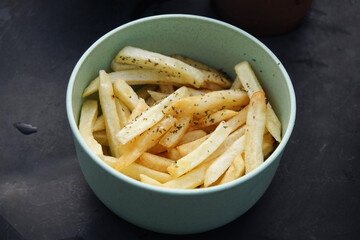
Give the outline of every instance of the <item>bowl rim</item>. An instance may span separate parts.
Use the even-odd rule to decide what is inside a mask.
[[[245,31],[237,27],[219,20],[207,17],[189,14],[162,14],[138,19],[121,25],[105,34],[92,44],[83,54],[76,64],[71,74],[68,84],[66,94],[66,110],[68,119],[73,135],[86,153],[101,168],[114,177],[134,186],[145,190],[164,194],[183,195],[199,195],[208,194],[221,191],[225,191],[243,183],[251,179],[266,169],[282,152],[290,138],[295,124],[296,108],[296,101],[295,92],[292,83],[288,74],[280,60],[276,57],[274,53],[259,40]],[[187,189],[176,189],[164,188],[144,183],[129,177],[117,171],[108,165],[97,156],[93,152],[88,146],[81,136],[75,119],[72,107],[72,97],[73,87],[79,70],[84,61],[96,47],[109,37],[121,30],[144,22],[161,19],[180,19],[178,18],[209,22],[237,31],[255,43],[269,54],[277,63],[286,81],[286,85],[290,96],[290,114],[288,126],[286,129],[281,142],[270,156],[261,165],[251,172],[237,179],[227,183],[207,188]]]

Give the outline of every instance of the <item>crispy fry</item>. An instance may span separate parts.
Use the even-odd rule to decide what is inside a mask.
[[[144,99],[140,99],[135,107],[132,112],[128,119],[128,123],[133,121],[134,120],[138,117],[149,108],[147,104],[145,103]]]
[[[236,111],[225,109],[223,109],[204,117],[197,122],[197,124],[192,126],[192,129],[201,129],[217,124],[222,121],[227,120],[232,117],[238,114]]]
[[[225,122],[221,122],[218,126],[213,133],[210,134],[209,138],[199,145],[196,149],[180,159],[175,163],[171,165],[167,169],[171,176],[178,177],[189,171],[197,166],[201,163],[221,145],[226,138],[230,133],[231,129]]]
[[[279,142],[281,142],[281,124],[273,109],[270,104],[271,103],[267,103],[266,122],[266,127],[273,137]]]
[[[205,172],[208,167],[211,163],[211,160],[210,162],[206,162],[201,164],[189,172],[177,178],[171,180],[167,182],[163,185],[164,187],[182,189],[191,189],[195,188],[199,186],[204,182]]]
[[[161,139],[159,143],[165,147],[167,148],[171,148],[177,145],[177,144],[184,135],[189,127],[192,119],[192,115],[188,114],[179,117],[177,122]]]
[[[178,78],[182,79],[184,84],[189,84],[194,86],[198,88],[202,85],[206,76],[199,70],[179,60],[160,54],[137,48],[126,46],[119,52],[115,59],[116,62],[121,63],[132,64],[144,67],[149,67],[160,70],[160,71],[164,71],[168,74]]]
[[[121,128],[125,126],[127,124],[128,120],[130,117],[130,112],[126,105],[120,101],[120,100],[116,98],[115,100],[116,108],[118,114],[120,126]]]
[[[173,160],[177,160],[181,158],[182,157],[178,150],[176,148],[172,148],[168,150],[168,157]]]
[[[148,90],[149,95],[156,101],[160,101],[168,96],[170,94],[160,92],[152,91],[153,90]]]
[[[172,179],[170,175],[166,173],[160,172],[149,168],[136,163],[132,163],[132,164],[123,169],[120,170],[120,172],[134,179],[139,180],[140,180],[140,174],[143,174],[148,176],[156,180],[161,183],[167,182],[171,180]]]
[[[96,119],[98,112],[98,104],[96,100],[86,100],[83,104],[81,110],[79,125],[79,131],[82,136],[87,144],[92,150],[97,155],[101,155],[103,154],[101,146],[95,139],[93,135],[93,128],[96,121]]]
[[[230,166],[224,175],[219,184],[223,184],[229,182],[238,178],[243,175],[244,175],[245,171],[245,164],[241,154],[238,154],[233,160]]]
[[[208,139],[209,135],[205,135],[205,136],[190,142],[177,146],[176,148],[181,156],[185,156],[194,150],[201,144]]]
[[[121,127],[117,113],[112,83],[105,71],[101,70],[99,74],[100,76],[99,98],[105,121],[106,131],[110,149],[112,154],[116,157],[120,157],[119,146],[119,142],[115,136],[119,131]]]
[[[125,81],[120,78],[118,78],[114,83],[114,90],[115,96],[125,104],[129,109],[131,112],[135,108],[139,100],[139,98],[135,92]]]
[[[119,170],[124,168],[128,166],[132,163],[145,152],[156,144],[161,137],[176,123],[176,119],[169,115],[161,121],[146,131],[136,138],[131,146],[127,150],[118,160],[116,164],[115,169]]]
[[[140,67],[135,65],[125,64],[121,64],[116,62],[115,59],[113,59],[110,66],[112,71],[116,72],[117,71],[128,70],[135,69],[139,69]]]
[[[265,92],[260,91],[253,94],[250,100],[249,108],[246,123],[247,129],[245,135],[244,149],[245,155],[245,159],[246,173],[249,173],[259,166],[264,160],[262,148],[263,137],[265,129],[266,113],[266,107]]]
[[[239,78],[240,77],[236,77],[233,83],[232,84],[230,89],[242,89],[243,87],[241,82]]]
[[[263,142],[262,149],[264,157],[265,160],[274,150],[275,148],[275,141],[271,134],[270,133],[266,133],[263,138]]]
[[[96,119],[95,125],[94,123],[93,129],[94,133],[96,131],[104,130],[105,129],[105,125],[104,116],[102,115],[100,116]]]
[[[195,130],[185,133],[184,135],[180,140],[178,143],[179,146],[184,144],[187,143],[194,141],[207,135],[207,133],[205,131],[201,130]]]
[[[131,122],[129,123],[117,133],[117,138],[120,142],[124,144],[143,132],[153,126],[163,118],[166,110],[170,107],[171,103],[177,100],[189,95],[189,93],[186,87],[182,87],[173,93],[163,100],[158,104],[151,107],[142,114],[141,117],[136,118]]]
[[[141,182],[156,186],[161,187],[163,187],[163,184],[156,180],[144,174],[140,174],[140,180]]]
[[[144,152],[139,158],[136,162],[141,165],[145,166],[154,170],[162,172],[167,173],[167,167],[169,167],[174,161],[170,159],[158,156],[157,155],[146,152]]]
[[[181,99],[176,102],[172,104],[172,110],[176,113],[186,112],[187,113],[204,112],[213,109],[227,109],[237,107],[241,107],[249,103],[249,99],[246,93],[242,91],[238,90],[223,90],[217,91],[207,93],[202,96],[193,96]]]
[[[204,182],[204,186],[207,187],[209,186],[217,180],[230,166],[232,162],[235,157],[243,152],[244,146],[244,136],[242,136],[234,142],[233,143],[222,155],[215,159],[206,171],[205,179]]]

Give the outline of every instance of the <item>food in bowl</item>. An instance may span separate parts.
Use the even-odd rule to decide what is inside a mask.
[[[235,65],[236,79],[233,81],[223,72],[192,59],[177,55],[168,56],[139,48],[126,46],[117,55],[111,63],[112,72],[107,73],[101,69],[98,77],[93,80],[83,92],[84,102],[80,113],[79,130],[86,143],[99,158],[118,171],[141,182],[161,187],[183,189],[204,188],[227,183],[251,172],[263,163],[281,140],[281,124],[267,99],[264,91],[250,65],[246,60]],[[94,100],[93,93],[98,93],[98,98]],[[101,114],[97,115],[100,104]],[[138,84],[142,87],[136,90]]]

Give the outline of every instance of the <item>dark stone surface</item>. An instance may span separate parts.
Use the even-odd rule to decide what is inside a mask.
[[[72,138],[65,112],[65,95],[68,79],[75,64],[85,50],[104,33],[126,22],[145,16],[166,13],[188,13],[219,18],[209,1],[183,1],[179,0],[163,1],[89,1],[1,0],[0,5],[0,210],[0,239],[114,239],[183,239],[183,236],[171,236],[150,232],[132,225],[114,215],[94,196],[83,177],[76,159]],[[336,1],[326,0],[315,0],[310,12],[301,26],[292,32],[276,37],[260,39],[277,55],[289,72],[296,92],[298,109],[295,129],[272,184],[258,203],[245,214],[230,224],[209,232],[187,236],[188,239],[360,239],[360,80],[360,2],[353,0]],[[37,127],[38,132],[30,135],[23,135],[12,125],[16,122],[25,122]]]

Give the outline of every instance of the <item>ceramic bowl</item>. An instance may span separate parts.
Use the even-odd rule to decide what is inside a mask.
[[[85,52],[76,65],[71,75],[68,86],[66,100],[67,113],[74,140],[78,161],[87,182],[98,198],[113,212],[127,221],[143,228],[162,233],[181,234],[197,233],[213,229],[229,223],[242,215],[256,203],[268,187],[275,173],[285,147],[288,142],[294,125],[296,108],[294,90],[290,79],[284,67],[273,53],[257,39],[238,28],[217,20],[193,15],[181,15],[176,14],[154,16],[141,19],[123,25],[104,35],[98,40]],[[168,55],[173,54],[181,54],[205,63],[214,67],[221,68],[233,78],[235,77],[234,66],[241,61],[246,60],[250,62],[282,124],[282,141],[273,153],[260,167],[248,174],[230,183],[205,189],[180,190],[176,189],[166,189],[141,183],[122,174],[107,165],[91,151],[82,138],[77,127],[81,105],[83,101],[81,97],[83,91],[90,81],[96,77],[100,69],[108,69],[111,61],[122,47],[127,45],[134,46]]]

